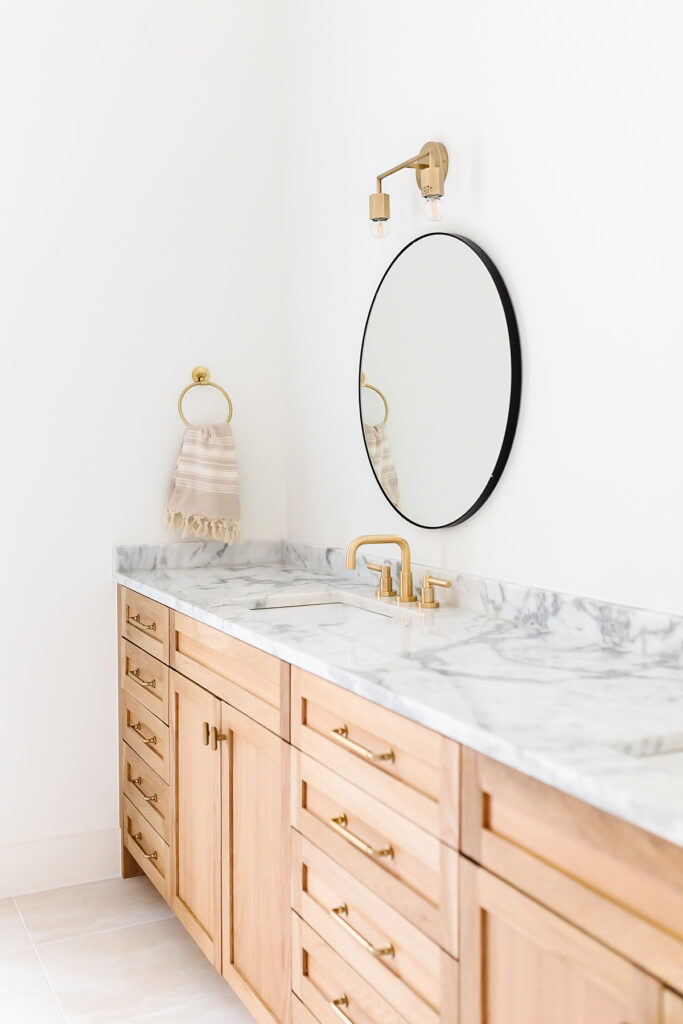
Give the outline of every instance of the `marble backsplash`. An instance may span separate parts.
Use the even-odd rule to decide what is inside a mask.
[[[415,589],[419,587],[422,574],[429,573],[450,580],[453,589],[440,589],[436,596],[443,605],[544,630],[578,636],[587,644],[602,645],[647,656],[683,661],[683,617],[455,572],[439,567],[413,563]],[[351,576],[346,568],[346,550],[285,540],[243,542],[229,546],[218,542],[176,542],[160,545],[122,546],[114,550],[114,571],[124,573],[128,570],[181,569],[223,566],[233,568],[253,565],[278,564],[297,567],[308,571],[330,573],[342,579],[354,578],[359,582],[376,585],[377,574],[367,568],[368,562],[376,562],[379,557],[358,552],[357,569]],[[396,580],[400,566],[397,559],[385,558],[392,566]]]

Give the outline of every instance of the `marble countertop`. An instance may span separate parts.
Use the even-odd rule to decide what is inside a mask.
[[[683,665],[679,660],[610,647],[568,632],[553,631],[451,607],[426,612],[375,601],[370,584],[332,572],[316,571],[274,562],[242,566],[210,565],[202,567],[138,569],[118,567],[115,581],[300,667],[306,669],[523,772],[683,847]],[[270,605],[329,602],[324,624],[296,622],[297,612],[264,612]],[[385,614],[348,613],[349,605]]]

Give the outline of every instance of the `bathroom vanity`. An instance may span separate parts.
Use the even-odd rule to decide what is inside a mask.
[[[652,682],[680,689],[680,670],[622,652],[600,651],[573,638],[561,639],[447,608],[435,612],[372,610],[358,583],[276,565],[253,568],[119,569],[121,816],[124,876],[145,872],[211,962],[260,1024],[624,1024],[683,1024],[683,811],[680,786],[647,798],[652,777],[627,775],[624,751],[605,743],[600,784],[586,754],[574,749],[564,763],[546,689],[579,702],[561,713],[578,716],[581,701],[595,715],[585,667],[602,658],[613,680],[621,673],[623,700],[652,673]],[[512,743],[504,725],[483,730],[468,717],[461,682],[479,702],[518,720],[522,681],[541,703],[535,740],[545,755]],[[324,608],[321,592],[332,607],[354,609],[357,615],[298,615],[301,607]],[[570,646],[577,675],[567,684],[567,669],[552,675],[560,644],[564,666]],[[486,629],[492,661],[472,654]],[[523,651],[528,678],[522,679],[511,650]]]

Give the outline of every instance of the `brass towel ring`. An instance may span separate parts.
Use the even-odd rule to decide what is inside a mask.
[[[374,386],[366,383],[365,373],[361,372],[361,387],[363,387],[372,390],[379,395],[384,405],[385,413],[384,417],[380,425],[382,425],[386,423],[388,419],[389,411],[388,403],[386,398],[381,390]]]
[[[182,401],[186,393],[192,388],[196,386],[211,386],[221,392],[227,401],[229,410],[227,418],[225,422],[230,423],[233,413],[233,406],[230,397],[224,388],[210,380],[210,373],[207,367],[201,366],[196,366],[192,372],[192,383],[186,386],[180,394],[178,402],[178,409],[181,420],[187,425],[190,425],[183,413],[182,406]]]

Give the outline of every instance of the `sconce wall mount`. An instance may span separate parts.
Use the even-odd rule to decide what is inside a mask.
[[[418,187],[425,202],[425,213],[430,220],[440,220],[443,215],[443,205],[444,185],[448,170],[448,154],[445,146],[439,142],[427,142],[416,156],[409,158],[377,176],[377,191],[369,197],[370,226],[373,238],[384,238],[388,234],[390,222],[390,195],[382,191],[382,181],[386,178],[400,170],[408,168],[415,169]]]

